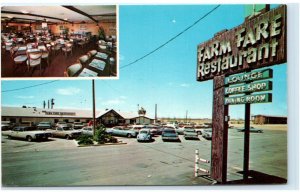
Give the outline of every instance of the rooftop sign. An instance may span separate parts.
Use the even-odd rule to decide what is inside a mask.
[[[57,115],[64,116],[62,115],[69,116],[74,116],[77,114],[74,112],[59,112],[49,111],[45,111],[45,114],[48,115]]]
[[[243,24],[228,31],[223,32],[211,39],[199,45],[197,51],[197,81],[203,81],[213,79],[214,76],[227,75],[243,72],[250,69],[256,69],[286,62],[287,55],[286,50],[286,6],[282,5],[243,23]]]

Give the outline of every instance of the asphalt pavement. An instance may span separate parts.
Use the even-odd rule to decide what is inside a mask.
[[[211,148],[211,141],[204,139],[199,135],[199,140],[186,140],[180,135],[181,142],[163,142],[160,136],[154,137],[155,141],[148,143],[138,143],[135,138],[118,138],[127,144],[123,145],[119,145],[84,147],[77,147],[76,143],[72,140],[68,140],[55,138],[44,142],[30,142],[19,140],[9,140],[4,136],[2,136],[2,185],[5,187],[16,186],[44,186],[51,187],[56,186],[60,187],[65,186],[108,186],[112,185],[117,186],[139,186],[166,185],[185,186],[212,185],[214,181],[206,177],[194,177],[194,168],[195,150],[198,149],[201,158],[210,160]],[[251,133],[250,156],[250,169],[262,173],[286,179],[287,177],[287,131],[279,131],[267,130],[263,133]],[[243,155],[243,134],[233,129],[229,129],[229,134],[228,157],[228,181],[237,181],[242,179]],[[201,164],[203,168],[210,169],[209,165]]]

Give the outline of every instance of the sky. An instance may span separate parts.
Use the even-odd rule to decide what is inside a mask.
[[[245,7],[241,5],[221,5],[219,8],[192,28],[156,52],[134,64],[121,69],[118,80],[96,80],[96,108],[100,110],[105,108],[129,112],[137,112],[138,105],[146,109],[148,116],[154,117],[155,103],[158,107],[158,117],[183,118],[188,114],[188,118],[212,118],[212,110],[213,84],[212,80],[201,82],[196,81],[196,73],[197,45],[212,38],[214,34],[224,29],[230,29],[244,22]],[[217,5],[156,5],[130,6],[119,6],[119,32],[120,46],[119,63],[120,67],[127,65],[156,48],[192,24]],[[2,92],[2,106],[20,106],[25,105],[29,106],[42,107],[43,100],[55,99],[55,108],[69,108],[92,109],[92,80],[61,80],[52,83],[20,91]],[[287,116],[287,64],[272,66],[273,72],[273,102],[265,104],[251,104],[251,115],[262,114]],[[2,80],[2,91],[48,82],[53,80],[31,80],[13,81]],[[231,105],[229,109],[229,115],[233,118],[244,118],[244,105]]]

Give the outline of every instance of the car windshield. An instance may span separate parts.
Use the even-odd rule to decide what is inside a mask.
[[[142,134],[148,134],[148,131],[144,130],[139,132]]]
[[[204,131],[206,132],[212,132],[212,129],[208,129],[206,130]]]
[[[72,128],[68,127],[62,127],[64,131],[65,130],[72,130]]]
[[[175,130],[164,130],[165,133],[176,133]]]

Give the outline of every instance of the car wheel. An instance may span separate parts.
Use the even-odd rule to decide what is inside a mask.
[[[133,136],[131,134],[127,134],[127,137],[130,138]]]
[[[27,136],[26,138],[28,142],[31,142],[32,141],[32,137],[31,136]]]
[[[70,140],[72,138],[68,135],[67,135],[64,137],[68,140]]]
[[[9,135],[8,134],[8,139],[12,139],[13,138]]]

